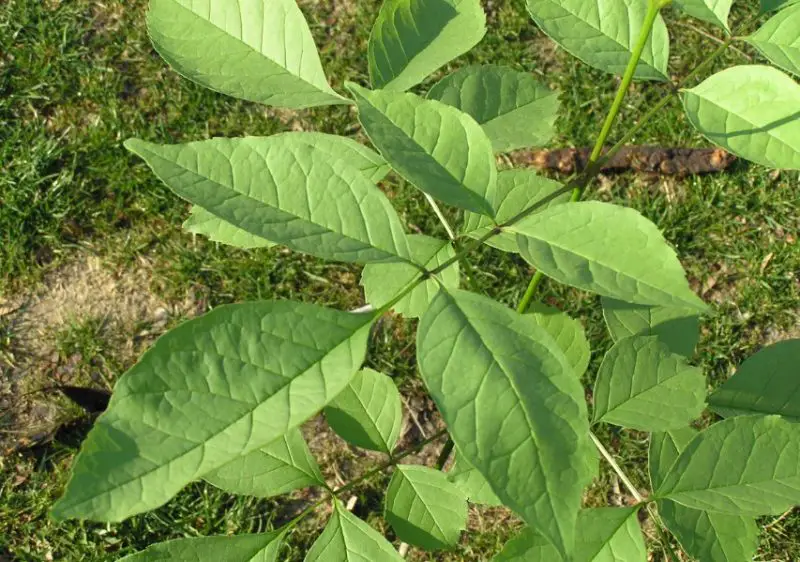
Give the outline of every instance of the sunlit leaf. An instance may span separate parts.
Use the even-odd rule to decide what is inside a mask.
[[[105,521],[118,521],[164,504],[189,483],[238,458],[265,447],[314,415],[345,388],[364,360],[369,329],[375,314],[354,314],[288,301],[264,301],[222,306],[201,317],[185,322],[162,337],[117,384],[108,409],[96,422],[73,465],[72,474],[65,493],[52,510],[56,519],[77,518]]]
[[[588,459],[589,435],[583,389],[557,344],[531,317],[518,314],[488,298],[463,291],[441,291],[421,320],[417,340],[418,362],[422,376],[461,454],[487,480],[498,497],[565,554],[573,550],[576,520],[583,488],[589,481]]]
[[[140,552],[122,558],[118,562],[215,562],[223,560],[227,562],[278,562],[278,558],[282,545],[281,531],[269,533],[245,535],[204,537],[174,540],[155,544]]]
[[[658,227],[633,209],[595,201],[557,205],[530,215],[507,229],[516,233],[521,254],[528,262],[548,276],[562,283],[610,297],[639,304],[685,307],[703,311],[706,306],[690,289],[683,269],[674,251],[665,240]]]
[[[402,425],[402,401],[394,381],[388,376],[370,369],[364,369],[357,374],[343,391],[325,408],[325,416],[332,429],[345,440],[359,447],[388,453],[392,451],[398,439]]]
[[[539,302],[531,303],[528,315],[534,319],[541,327],[545,329],[559,346],[568,362],[573,369],[575,376],[580,377],[586,372],[591,358],[591,350],[583,327],[579,321],[572,318],[562,311]]]
[[[687,14],[695,18],[708,22],[730,32],[728,20],[731,8],[733,4],[733,0],[673,0],[675,7]]]
[[[753,34],[745,39],[754,46],[768,59],[774,64],[796,75],[800,75],[800,5],[795,5],[776,14]]]
[[[384,562],[400,562],[404,560],[384,537],[366,523],[348,511],[337,501],[332,515],[323,532],[314,543],[304,558],[304,562]]]
[[[693,126],[712,142],[745,159],[773,168],[800,169],[800,86],[791,77],[772,67],[757,65],[734,66],[715,74],[696,87],[683,92],[683,99],[686,112]]]
[[[384,0],[370,37],[368,51],[369,69],[372,86],[377,89],[403,91],[421,82],[432,73],[453,59],[465,53],[481,41],[485,33],[485,14],[479,0]]]
[[[538,81],[529,73],[517,71],[507,67],[488,65],[466,67],[446,77],[430,90],[427,97],[443,102],[469,114],[479,123],[492,142],[495,152],[510,151],[519,148],[544,146],[553,138],[560,105],[557,93]]]
[[[147,18],[149,34],[159,54],[182,75],[213,90],[236,97],[269,105],[298,109],[313,106],[348,103],[346,99],[336,93],[328,84],[308,25],[294,0],[151,0]]]
[[[800,0],[761,0],[761,14],[777,10],[800,3]]]
[[[496,506],[502,505],[502,503],[497,497],[491,489],[491,487],[482,475],[468,462],[464,456],[456,451],[454,465],[447,475],[448,479],[460,489],[465,495],[469,502],[483,505]]]
[[[640,0],[606,0],[602,2],[582,0],[527,0],[528,11],[539,27],[552,39],[568,52],[593,67],[613,74],[622,75],[627,67],[645,20],[648,3]],[[669,38],[664,21],[659,14],[634,76],[643,80],[668,80]]]

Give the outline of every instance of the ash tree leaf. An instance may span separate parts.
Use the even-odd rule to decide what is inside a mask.
[[[238,227],[216,216],[212,213],[194,204],[190,210],[190,215],[182,226],[185,231],[195,234],[206,236],[212,241],[231,246],[244,249],[270,248],[277,245],[268,240],[260,237]]]
[[[601,298],[605,322],[615,343],[629,336],[655,336],[674,353],[688,357],[693,354],[699,338],[699,318],[696,310],[685,308],[638,305],[606,297]]]
[[[723,29],[730,33],[728,21],[733,0],[674,0],[675,7],[688,15],[700,20],[705,21]]]
[[[686,113],[693,126],[710,141],[743,158],[771,168],[800,169],[800,86],[792,78],[775,68],[759,65],[744,65],[729,68],[712,76],[694,88],[683,91],[683,102]]]
[[[299,428],[295,428],[266,446],[241,457],[237,458],[205,475],[204,479],[211,484],[227,492],[234,494],[266,498],[280,495],[298,489],[314,486],[325,486],[326,484],[317,464],[307,445]]]
[[[449,481],[443,472],[423,466],[397,465],[387,488],[385,502],[385,517],[401,540],[428,550],[447,549],[456,545],[467,523],[467,500],[462,491]]]
[[[325,415],[329,425],[341,437],[350,443],[362,448],[390,453],[393,449],[399,437],[402,425],[402,401],[394,381],[386,375],[370,369],[364,369],[355,376],[346,387],[325,409]]]
[[[663,431],[684,427],[701,414],[705,406],[706,382],[701,369],[688,364],[684,357],[673,353],[655,337],[632,336],[621,340],[611,348],[604,358],[599,370],[594,388],[594,422],[600,421],[642,431]]]
[[[399,218],[384,194],[351,163],[347,155],[337,158],[322,149],[281,135],[273,137],[219,138],[179,145],[158,145],[133,138],[124,143],[129,150],[143,158],[160,179],[178,195],[246,232],[296,250],[327,259],[357,262],[386,261],[409,261],[408,242]]]
[[[560,106],[559,94],[538,81],[529,73],[519,71],[506,67],[491,65],[477,65],[464,68],[444,78],[428,92],[427,97],[457,108],[473,117],[491,140],[495,152],[505,152],[520,148],[545,146],[555,136],[555,124]]]
[[[364,267],[360,283],[364,289],[366,301],[376,308],[380,308],[390,302],[415,279],[420,275],[418,267],[405,263],[388,263],[386,264],[368,264]],[[423,235],[408,235],[408,241],[413,261],[429,270],[434,269],[456,255],[451,243]],[[428,279],[415,288],[392,307],[395,312],[409,318],[418,318],[423,314],[439,290],[439,282],[434,279]],[[447,288],[459,288],[460,276],[458,262],[438,274],[439,281]]]
[[[559,282],[602,295],[638,304],[684,307],[702,311],[707,307],[690,289],[682,267],[674,251],[666,241],[657,226],[633,209],[600,202],[588,201],[553,206],[529,216],[508,228],[516,233],[522,257],[545,274]]]
[[[602,2],[579,0],[527,0],[528,12],[541,30],[569,53],[592,67],[613,74],[622,75],[627,67],[645,20],[648,4],[639,0],[606,0]],[[668,81],[669,36],[663,19],[659,14],[636,71],[635,79]]]
[[[223,560],[227,562],[278,562],[278,558],[282,545],[282,531],[268,533],[246,535],[203,537],[173,540],[155,544],[142,551],[122,558],[117,562],[161,562],[167,560],[174,562],[215,562]]]
[[[778,10],[800,3],[800,0],[761,0],[761,14],[762,14]]]
[[[484,477],[469,463],[463,455],[456,450],[454,465],[447,474],[448,479],[459,488],[471,503],[480,504],[491,506],[501,506],[502,502],[497,497],[491,489],[491,487]]]
[[[531,303],[528,314],[537,324],[546,330],[558,345],[573,370],[575,376],[580,377],[587,371],[591,357],[590,344],[586,338],[584,329],[581,323],[559,310],[539,302]]]
[[[497,174],[495,159],[490,141],[477,122],[467,114],[440,102],[421,98],[413,94],[387,91],[371,91],[349,82],[347,86],[355,97],[361,124],[372,142],[395,171],[422,191],[447,204],[478,213],[494,216],[493,204],[495,197]]]
[[[772,63],[796,75],[800,75],[800,5],[796,5],[779,12],[766,22],[753,34],[746,38],[746,41],[752,45]]]
[[[114,522],[163,505],[186,485],[232,461],[267,446],[314,415],[345,388],[364,360],[370,327],[375,319],[375,314],[351,314],[313,305],[284,301],[266,301],[223,306],[199,318],[188,321],[162,336],[118,382],[107,411],[97,419],[73,464],[72,475],[64,494],[52,510],[56,519],[75,518]]]
[[[669,530],[674,534],[688,554],[701,562],[739,562],[743,560],[752,560],[757,551],[759,530],[754,519],[725,513],[710,512],[689,508],[668,500],[658,501],[659,514]],[[651,438],[649,453],[649,466],[652,485],[654,489],[660,486],[663,479],[682,451],[697,436],[697,431],[690,427],[660,433],[654,433]]]
[[[780,415],[794,421],[800,421],[800,338],[778,342],[765,348],[746,360],[735,374],[709,396],[709,406],[715,412],[724,417],[753,414],[769,415],[774,414]]]
[[[746,516],[756,516],[781,513],[800,502],[800,433],[796,424],[777,416],[739,416],[716,423],[695,437],[680,454],[655,492],[656,498],[670,500],[690,508]]]
[[[644,562],[648,559],[643,536],[636,515],[638,511],[637,507],[630,508],[602,508],[588,509],[581,511],[578,518],[576,535],[577,539],[573,562]],[[492,562],[549,562],[564,560],[555,549],[538,533],[528,527],[506,544],[502,551],[494,558]]]
[[[336,158],[345,160],[358,169],[372,182],[377,182],[384,178],[391,169],[381,156],[367,147],[347,137],[313,132],[291,132],[276,135],[272,138],[279,137],[286,145],[309,145]],[[213,241],[232,246],[247,249],[270,247],[276,246],[272,242],[241,229],[196,205],[190,209],[190,217],[183,224],[184,230],[209,237]]]
[[[480,239],[499,223],[503,223],[511,219],[523,210],[528,208],[563,188],[563,184],[541,176],[530,170],[521,169],[499,171],[497,178],[496,198],[494,203],[495,215],[494,220],[486,216],[477,213],[465,212],[462,232],[471,238]],[[512,232],[503,232],[485,241],[486,244],[506,252],[519,253],[516,234]],[[541,208],[544,209],[560,203],[565,203],[569,201],[570,193],[565,193]]]
[[[157,51],[181,75],[210,89],[232,96],[269,105],[297,109],[323,105],[345,104],[349,101],[338,94],[329,86],[311,33],[301,11],[294,0],[171,0],[151,0],[147,18],[148,32]]]
[[[372,86],[376,89],[404,91],[420,83],[432,73],[452,60],[467,52],[480,42],[486,31],[485,25],[486,17],[479,0],[384,0],[370,37],[368,47],[369,72]]]
[[[589,432],[583,388],[556,343],[532,318],[515,312],[486,297],[462,291],[442,290],[421,320],[417,337],[418,362],[423,380],[448,426],[451,436],[463,457],[487,480],[497,497],[555,545],[558,551],[566,556],[573,550],[575,525],[583,489],[590,479],[588,464]]]
[[[304,558],[304,562],[371,562],[375,561],[398,562],[403,562],[403,559],[386,539],[379,533],[367,524],[345,509],[340,502],[335,501],[333,513],[323,532],[314,543]]]

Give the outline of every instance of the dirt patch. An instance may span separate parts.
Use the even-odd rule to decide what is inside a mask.
[[[0,452],[43,438],[58,425],[59,409],[48,394],[35,391],[58,384],[71,384],[91,382],[71,380],[70,364],[76,361],[75,357],[63,357],[58,346],[60,334],[73,327],[92,322],[97,328],[97,337],[107,344],[119,364],[129,364],[135,360],[142,346],[163,330],[171,317],[182,312],[168,306],[164,301],[150,291],[150,270],[146,261],[140,260],[136,268],[123,269],[111,267],[99,257],[83,255],[47,276],[42,285],[29,294],[0,298],[0,325],[3,329],[0,354]],[[110,384],[99,369],[97,383],[106,386]]]

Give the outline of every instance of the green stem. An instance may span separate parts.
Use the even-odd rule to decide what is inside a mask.
[[[534,299],[535,294],[538,288],[545,276],[541,271],[536,271],[531,280],[517,308],[517,313],[523,314],[527,311]]]

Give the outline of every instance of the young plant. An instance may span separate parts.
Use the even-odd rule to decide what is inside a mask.
[[[126,142],[176,194],[193,204],[185,229],[243,249],[279,245],[324,259],[365,264],[362,281],[371,311],[354,313],[286,300],[224,305],[165,334],[117,384],[112,399],[83,444],[64,495],[53,508],[53,517],[115,522],[159,507],[197,478],[236,494],[269,497],[312,485],[324,489],[326,498],[280,529],[265,534],[185,539],[155,545],[125,560],[277,560],[284,541],[297,523],[325,502],[333,506],[329,523],[305,557],[307,561],[401,560],[389,541],[338,503],[342,493],[384,470],[394,469],[385,497],[385,516],[399,540],[430,550],[454,547],[467,523],[467,502],[509,506],[525,523],[525,529],[494,557],[496,561],[608,560],[645,561],[649,555],[636,514],[648,509],[658,523],[663,547],[677,560],[666,531],[671,532],[689,556],[706,562],[752,560],[758,540],[757,516],[781,513],[800,501],[800,390],[796,377],[800,340],[783,341],[760,351],[709,397],[704,373],[689,362],[706,305],[691,291],[678,257],[655,225],[635,210],[581,198],[604,161],[635,135],[682,88],[709,67],[734,41],[745,40],[786,71],[800,75],[800,4],[762,0],[762,13],[781,9],[748,38],[727,29],[731,0],[675,0],[677,8],[722,28],[728,35],[718,50],[677,85],[669,84],[669,39],[661,12],[670,0],[526,0],[536,25],[567,51],[595,68],[623,76],[586,170],[562,185],[523,169],[497,169],[496,153],[549,143],[559,108],[558,95],[523,71],[497,66],[470,66],[448,75],[425,94],[407,92],[480,41],[486,30],[480,0],[385,0],[375,23],[368,46],[370,87],[348,82],[344,93],[330,88],[308,27],[294,0],[151,0],[147,24],[157,51],[182,75],[221,93],[292,110],[332,104],[351,104],[376,151],[349,138],[306,132],[161,145],[134,138]],[[800,169],[800,87],[790,75],[768,65],[731,67],[680,93],[689,121],[710,141],[747,160],[772,168]],[[418,370],[448,429],[408,449],[396,450],[403,412],[398,389],[386,374],[363,368],[371,326],[389,310],[419,320],[417,343]],[[542,278],[599,294],[613,343],[597,373],[590,417],[580,379],[589,366],[590,348],[579,321],[534,300]],[[516,312],[478,293],[459,290],[459,269],[482,244],[520,255],[537,270]],[[323,410],[332,429],[352,444],[386,454],[385,464],[336,490],[328,487],[298,428]],[[650,433],[651,494],[642,495],[593,432],[602,423]],[[446,228],[451,240],[410,234],[377,183],[392,171],[419,189]],[[665,95],[611,149],[606,143],[633,79],[666,82]],[[637,500],[634,506],[582,509],[583,492],[597,475],[598,450]],[[402,460],[447,433],[437,468],[406,464]],[[464,211],[458,231],[447,223],[439,203]],[[700,430],[691,427],[707,407],[723,419]],[[441,472],[455,450],[455,467]]]

